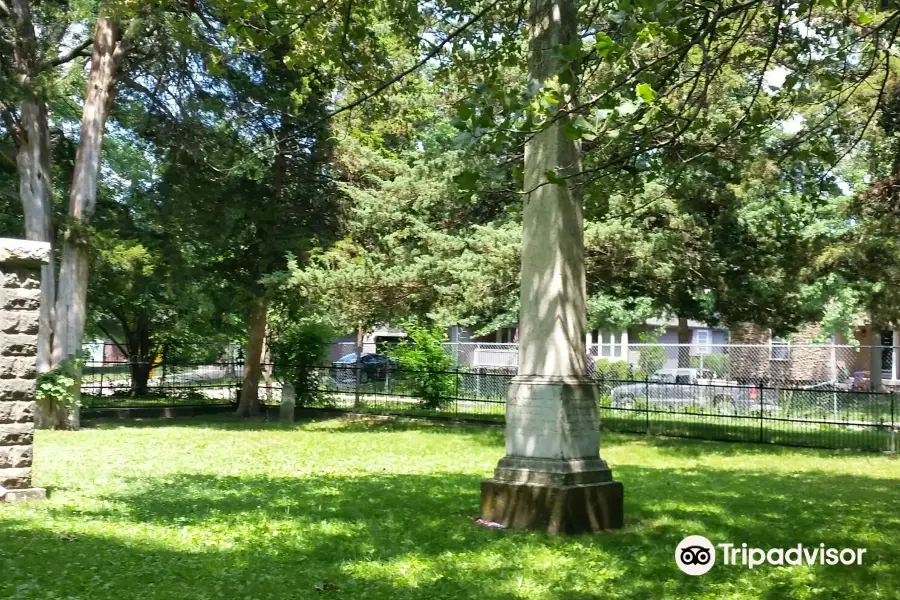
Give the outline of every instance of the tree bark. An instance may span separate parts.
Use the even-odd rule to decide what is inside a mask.
[[[114,99],[118,65],[128,46],[127,41],[121,41],[117,22],[107,17],[100,17],[96,22],[89,78],[83,112],[79,144],[77,148],[72,184],[70,191],[68,213],[71,223],[64,235],[56,307],[56,319],[53,340],[53,362],[58,365],[77,356],[81,348],[86,316],[86,301],[89,260],[86,227],[95,208],[102,145],[106,121]],[[76,382],[70,391],[76,401],[63,422],[58,423],[59,427],[77,429],[79,425],[80,368],[76,368]]]
[[[153,366],[151,362],[141,361],[130,363],[131,387],[131,397],[144,397],[148,395],[149,391],[149,376]]]
[[[360,391],[362,372],[362,365],[361,361],[365,331],[362,324],[358,324],[357,331],[355,353],[356,353],[354,385],[354,408],[359,408],[361,405],[361,389]]]
[[[273,371],[273,367],[271,355],[270,340],[270,331],[267,323],[263,338],[263,348],[261,358],[261,372],[262,380],[265,386],[266,401],[271,401],[273,394],[272,385]]]
[[[692,333],[686,318],[678,317],[677,333],[678,347],[677,349],[678,355],[677,363],[679,368],[690,368],[691,364],[691,350],[690,345],[692,341]]]
[[[128,344],[131,381],[130,393],[132,397],[138,397],[147,396],[149,392],[148,382],[153,366],[154,359],[148,321],[142,317],[138,321],[137,325]]]
[[[873,392],[878,392],[882,391],[882,361],[881,332],[880,327],[874,317],[874,313],[870,310],[869,317],[870,363],[870,382],[869,389]]]
[[[14,23],[14,58],[18,78],[24,94],[17,127],[12,131],[17,145],[17,171],[19,179],[19,193],[23,206],[26,239],[53,244],[52,211],[52,186],[48,116],[45,99],[32,85],[39,70],[36,38],[28,0],[13,0],[11,7]],[[37,347],[37,371],[44,374],[55,366],[52,360],[53,317],[56,299],[55,259],[51,248],[49,262],[41,269],[41,301]],[[58,419],[56,403],[40,401],[35,414],[36,427],[41,428],[51,427]]]
[[[261,373],[261,360],[267,324],[267,302],[260,301],[255,304],[251,310],[247,354],[245,360],[240,399],[236,414],[240,417],[254,417],[260,415],[260,404],[258,390]]]

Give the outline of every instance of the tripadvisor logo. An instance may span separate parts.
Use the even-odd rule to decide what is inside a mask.
[[[708,539],[702,536],[693,535],[687,537],[680,542],[676,548],[675,555],[675,561],[679,568],[684,572],[690,575],[702,575],[708,572],[714,566],[716,557],[713,545]]]
[[[692,535],[685,538],[677,546],[675,552],[675,562],[680,569],[687,574],[696,576],[706,574],[716,563],[717,547],[724,565],[745,567],[751,569],[766,564],[778,566],[821,565],[862,565],[866,548],[839,548],[826,547],[824,543],[814,546],[805,546],[801,544],[788,548],[776,548],[766,549],[750,547],[745,543],[738,545],[731,543],[722,543],[715,545],[703,536]]]

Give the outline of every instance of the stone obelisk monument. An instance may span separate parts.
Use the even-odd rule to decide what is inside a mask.
[[[46,497],[45,489],[32,487],[33,436],[34,427],[37,342],[41,296],[41,268],[50,258],[50,244],[42,242],[0,239],[0,501],[18,501],[42,499]]]
[[[582,204],[577,175],[580,171],[580,145],[564,134],[565,115],[555,114],[556,121],[528,142],[525,149],[525,192],[520,303],[518,372],[509,389],[506,413],[506,456],[500,460],[493,478],[482,483],[482,518],[516,528],[541,529],[553,534],[587,532],[621,527],[623,522],[623,489],[599,454],[599,420],[597,391],[588,375],[585,343],[586,311]],[[576,0],[531,0],[529,73],[532,82],[545,86],[564,68],[555,49],[576,40]],[[547,171],[567,181],[565,185],[547,182]],[[564,88],[560,108],[573,98]]]

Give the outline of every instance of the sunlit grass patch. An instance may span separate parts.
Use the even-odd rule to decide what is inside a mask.
[[[900,462],[889,456],[687,441],[605,434],[602,453],[626,488],[627,529],[600,535],[551,538],[539,533],[483,530],[471,522],[478,512],[480,481],[489,476],[503,452],[503,429],[430,424],[334,420],[292,425],[274,423],[187,419],[167,422],[112,422],[78,432],[39,432],[36,444],[36,483],[50,488],[50,501],[38,504],[1,506],[0,515],[0,598],[160,599],[165,598],[488,598],[895,598],[900,584],[900,517],[897,498]],[[713,541],[771,547],[818,543],[870,549],[864,566],[737,569],[718,565],[707,575],[694,579],[678,571],[673,560],[674,547],[687,534],[702,534]]]

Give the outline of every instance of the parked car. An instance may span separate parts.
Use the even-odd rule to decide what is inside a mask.
[[[611,403],[613,407],[622,408],[648,407],[654,409],[682,409],[687,407],[710,408],[729,411],[735,410],[773,412],[778,409],[773,390],[762,390],[758,388],[741,386],[736,382],[728,381],[716,377],[712,371],[692,368],[659,369],[644,383],[635,383],[615,387],[611,391]]]
[[[388,371],[393,368],[397,368],[396,362],[384,355],[372,353],[363,353],[359,361],[360,365],[360,383],[371,381],[384,381],[387,377]],[[331,366],[332,376],[338,383],[346,383],[355,382],[357,362],[357,353],[350,353],[333,362]]]

